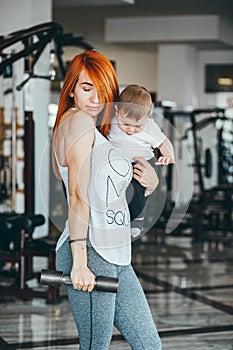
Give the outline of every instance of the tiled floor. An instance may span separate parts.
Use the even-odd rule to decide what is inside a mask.
[[[148,233],[146,241],[137,241],[133,249],[133,264],[145,291],[163,343],[163,350],[233,350],[233,244],[226,247],[221,246],[218,250],[210,250],[204,245],[192,244],[190,238],[184,238],[168,236],[165,244],[153,243],[153,237]],[[61,303],[54,305],[48,305],[41,299],[35,299],[31,301],[25,301],[2,298],[0,312],[0,349],[33,349],[42,350],[49,349],[64,350],[78,349],[77,340],[77,334],[65,294],[65,288],[61,287],[61,293],[63,297]],[[126,350],[131,349],[122,338],[115,328],[110,350]]]

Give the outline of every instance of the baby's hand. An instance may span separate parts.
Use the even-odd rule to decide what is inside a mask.
[[[175,162],[173,157],[169,156],[162,156],[158,158],[158,159],[155,163],[155,165],[163,165],[174,164]]]

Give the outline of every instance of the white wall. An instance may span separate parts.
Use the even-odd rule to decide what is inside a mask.
[[[89,35],[83,39],[87,42],[92,45],[97,50],[103,54],[111,60],[115,61],[116,65],[116,70],[118,78],[119,84],[122,85],[132,84],[132,83],[144,85],[149,90],[153,92],[157,90],[157,50],[145,50],[133,48],[128,45],[106,44],[102,37]],[[69,60],[75,55],[84,50],[74,47],[64,48],[64,54],[63,56],[65,60]]]

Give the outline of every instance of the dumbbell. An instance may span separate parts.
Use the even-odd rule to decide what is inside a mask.
[[[59,286],[62,284],[66,284],[70,285],[72,284],[70,276],[66,275],[64,275],[62,271],[50,270],[44,270],[44,268],[41,272],[40,281],[41,284],[53,286]],[[116,293],[118,288],[118,279],[113,277],[101,276],[97,276],[95,280],[95,284],[94,286],[95,290]]]

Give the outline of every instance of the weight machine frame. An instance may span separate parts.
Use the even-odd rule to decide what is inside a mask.
[[[172,233],[173,235],[190,236],[190,231],[189,229],[186,235],[186,230],[191,228],[192,232],[193,241],[206,241],[211,242],[212,239],[218,243],[225,240],[224,234],[232,231],[232,223],[229,219],[231,215],[232,205],[230,197],[232,193],[232,185],[225,183],[220,183],[220,176],[218,176],[218,185],[210,189],[205,189],[202,167],[205,167],[207,172],[208,164],[202,164],[199,153],[197,138],[197,131],[212,123],[216,122],[219,119],[224,121],[228,119],[225,115],[225,109],[221,108],[214,108],[194,109],[193,111],[173,110],[169,108],[164,108],[164,117],[175,127],[176,122],[175,121],[176,117],[184,117],[189,119],[191,123],[191,127],[186,130],[185,134],[182,138],[183,140],[187,138],[188,132],[192,133],[194,152],[194,163],[189,165],[194,167],[196,171],[199,194],[197,199],[191,201],[186,216],[183,220]],[[221,194],[224,206],[226,204],[227,209],[226,216],[228,218],[224,226],[220,221],[219,226],[219,231],[223,232],[223,235],[217,239],[214,231],[218,231],[218,222],[214,219],[216,221],[210,222],[210,227],[204,222],[208,219],[205,215],[205,210],[210,211],[210,218],[216,209],[210,209],[213,207],[220,204],[216,197]],[[156,224],[156,228],[164,228],[164,223],[166,223],[174,206],[171,202],[172,178],[173,167],[168,167],[167,178],[168,199],[164,211]],[[214,114],[198,122],[196,117],[202,114]],[[218,171],[221,165],[218,162]],[[216,224],[216,228],[212,227]]]
[[[24,59],[24,72],[29,76],[17,86],[16,90],[20,91],[31,78],[40,78],[50,80],[54,78],[49,75],[38,75],[34,74],[34,67],[47,45],[52,42],[54,43],[54,49],[53,53],[56,55],[62,80],[64,79],[66,71],[66,65],[62,60],[63,47],[68,46],[77,46],[84,49],[93,49],[93,46],[85,42],[82,37],[77,37],[72,34],[64,33],[61,25],[54,22],[47,22],[22,30],[17,31],[0,38],[0,75],[7,77],[7,73],[12,71],[12,64],[21,59]],[[0,295],[14,296],[24,299],[35,297],[44,298],[51,303],[59,301],[59,293],[57,287],[48,287],[46,291],[38,291],[27,287],[25,282],[36,274],[32,270],[32,260],[33,256],[47,257],[50,270],[55,268],[55,244],[42,239],[33,239],[32,235],[34,227],[25,226],[23,222],[12,233],[12,239],[16,249],[10,250],[2,250],[0,256],[0,263],[10,262],[19,264],[18,274],[16,279],[17,285],[8,288],[0,287]],[[35,216],[34,211],[35,208],[34,197],[34,126],[33,115],[31,111],[25,111],[24,120],[24,159],[25,211],[24,215],[27,221],[28,216]],[[2,214],[5,218],[7,224],[9,217],[14,216],[17,222],[21,215],[11,212]],[[14,46],[16,44],[22,44],[13,49],[11,53],[7,53],[7,49]],[[12,128],[12,140],[16,135],[16,131]],[[4,93],[14,93],[13,88]],[[3,233],[8,236],[7,228]],[[6,245],[10,242],[6,241]]]

